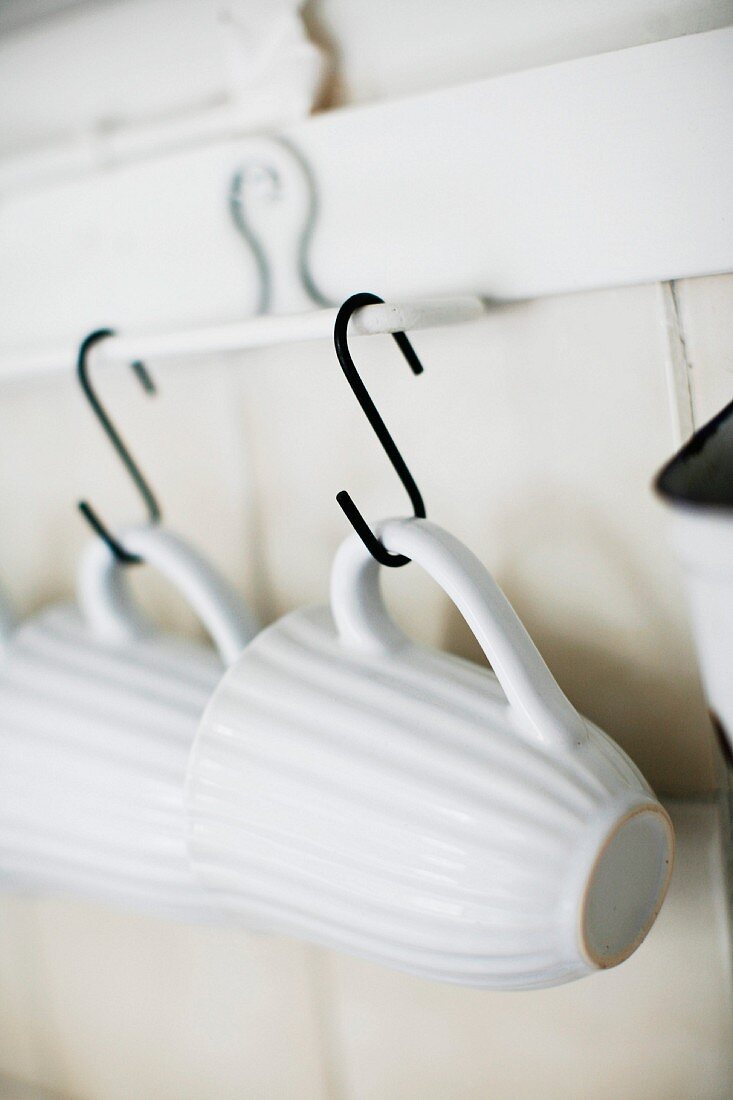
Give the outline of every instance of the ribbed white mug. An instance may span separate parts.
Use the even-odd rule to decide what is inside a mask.
[[[339,549],[332,575],[331,606],[296,611],[258,634],[224,675],[200,723],[187,781],[190,855],[201,882],[233,917],[251,926],[287,932],[431,978],[502,990],[555,985],[621,962],[637,948],[658,914],[671,874],[674,836],[668,816],[633,763],[606,735],[579,715],[563,695],[505,597],[477,558],[452,536],[424,519],[383,523],[380,534],[388,550],[416,560],[445,589],[467,620],[495,671],[413,644],[389,617],[379,590],[380,569],[354,535]]]
[[[81,563],[78,592],[79,606],[53,606],[12,631],[8,625],[0,661],[0,882],[7,886],[90,897],[180,918],[196,918],[214,911],[191,871],[187,855],[183,805],[183,785],[187,760],[200,716],[225,664],[238,655],[258,628],[253,618],[223,579],[182,540],[156,527],[124,531],[123,544],[180,586],[205,622],[219,651],[156,631],[134,608],[121,567],[101,539],[89,544]]]

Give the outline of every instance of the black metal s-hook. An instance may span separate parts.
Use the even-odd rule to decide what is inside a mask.
[[[347,333],[348,323],[354,311],[366,305],[383,303],[383,299],[367,291],[349,297],[339,309],[334,328],[334,342],[337,356],[345,376],[350,386],[410,499],[415,517],[426,518],[426,511],[421,494],[403,458],[359,375],[348,346]],[[337,494],[336,499],[355,530],[371,554],[380,564],[391,567],[399,567],[409,563],[410,559],[402,554],[391,554],[372,531],[347,491],[343,490]],[[412,346],[404,332],[396,332],[391,334],[414,374],[422,374],[423,368]]]
[[[83,391],[94,413],[128,473],[144,503],[151,523],[156,524],[161,518],[160,507],[148,483],[100,401],[90,382],[88,358],[91,348],[102,340],[115,335],[112,329],[98,329],[89,334],[80,345],[77,363],[77,375]],[[127,551],[111,533],[88,502],[82,500],[78,505],[79,510],[92,528],[107,545],[120,563],[125,565],[138,564],[143,561],[140,557]],[[157,391],[154,382],[143,363],[136,361],[131,364],[131,368],[146,393],[153,395]]]

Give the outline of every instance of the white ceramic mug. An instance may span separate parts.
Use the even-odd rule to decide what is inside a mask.
[[[411,642],[391,619],[380,596],[379,567],[354,535],[340,549],[333,569],[330,606],[296,611],[257,635],[226,673],[201,719],[187,778],[190,856],[202,884],[233,917],[253,927],[287,932],[428,977],[481,987],[516,989],[558,984],[618,964],[633,952],[651,927],[664,898],[672,868],[673,834],[668,816],[633,763],[608,737],[578,714],[560,690],[510,605],[478,559],[453,537],[425,519],[391,520],[379,529],[387,550],[408,556],[425,568],[449,594],[473,630],[495,672]]]
[[[16,629],[6,626],[4,654],[0,656],[0,882],[12,887],[80,895],[186,919],[214,912],[189,867],[184,824],[183,787],[187,760],[201,713],[226,664],[240,653],[258,626],[232,590],[205,560],[180,539],[158,528],[139,528],[122,533],[124,545],[181,587],[206,624],[219,650],[159,633],[136,609],[128,591],[124,571],[102,540],[94,539],[82,557],[78,590],[79,608],[58,605],[35,616]]]
[[[656,487],[668,507],[671,538],[683,572],[702,676],[713,719],[728,766],[733,768],[733,405],[732,401],[710,421],[701,427],[665,466],[657,477]]]

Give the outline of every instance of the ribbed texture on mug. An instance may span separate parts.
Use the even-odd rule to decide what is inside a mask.
[[[125,906],[192,919],[209,912],[206,898],[192,877],[187,856],[183,808],[183,784],[187,760],[200,716],[223,669],[210,649],[157,634],[128,645],[108,645],[93,637],[72,608],[53,608],[24,625],[11,637],[6,655],[0,658],[0,880],[17,887],[112,900]]]
[[[587,825],[624,800],[654,799],[634,764],[599,731],[590,731],[595,755],[593,771],[583,765],[583,753],[550,753],[513,727],[502,691],[491,671],[450,656],[413,649],[392,659],[351,654],[338,640],[327,609],[295,613],[258,636],[223,681],[208,709],[192,755],[187,788],[192,859],[200,877],[228,910],[251,924],[296,934],[427,976],[494,988],[552,984],[587,972],[587,965],[569,963],[562,914],[566,867]]]

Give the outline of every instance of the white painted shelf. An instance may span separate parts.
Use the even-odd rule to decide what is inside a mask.
[[[287,130],[285,143],[265,137],[180,135],[180,147],[154,150],[136,135],[89,140],[83,165],[56,152],[48,163],[4,165],[0,220],[0,374],[11,376],[68,366],[73,343],[93,327],[110,326],[127,335],[162,330],[162,335],[109,341],[105,358],[204,353],[328,335],[334,315],[307,307],[340,301],[356,290],[369,290],[393,302],[428,299],[432,304],[420,324],[444,323],[435,295],[471,295],[470,300],[512,300],[599,287],[668,280],[733,270],[733,26],[486,80],[411,98],[320,114]],[[263,286],[261,263],[232,218],[232,180],[250,172],[246,217],[273,264],[265,317],[212,327],[211,318],[238,318],[257,313]],[[388,310],[375,314],[375,331],[389,331]],[[419,323],[414,315],[397,324],[408,331]],[[292,280],[299,263],[301,285]]]

